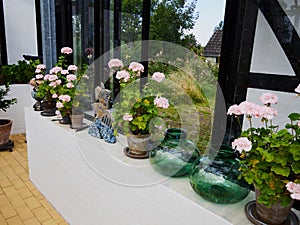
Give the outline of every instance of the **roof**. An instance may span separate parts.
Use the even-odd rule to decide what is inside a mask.
[[[204,46],[204,51],[203,55],[206,57],[220,57],[221,50],[222,38],[223,30],[216,30],[205,47]]]

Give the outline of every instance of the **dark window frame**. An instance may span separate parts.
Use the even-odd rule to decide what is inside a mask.
[[[0,5],[0,38],[1,46],[0,44],[1,50],[0,48],[1,52],[0,66],[9,64],[8,63],[7,54],[6,40],[5,29],[4,8],[3,5],[3,0],[1,0]]]
[[[284,12],[281,8],[277,0],[267,0],[263,1],[251,0],[243,0],[239,1],[231,0],[227,0],[225,12],[223,37],[221,53],[220,70],[218,81],[225,100],[225,106],[227,110],[231,104],[238,104],[246,99],[247,92],[248,88],[267,89],[276,91],[293,92],[296,83],[300,83],[300,79],[299,60],[299,51],[296,55],[291,53],[294,47],[283,45],[280,39],[279,41],[289,60],[295,72],[296,76],[291,76],[268,74],[251,73],[250,68],[255,34],[258,9],[260,9],[266,18],[275,34],[278,38],[277,32],[281,31],[276,29],[276,24],[271,24],[274,20],[272,12],[275,10],[282,16]],[[225,136],[223,140],[223,144],[228,144],[241,133],[240,121],[236,118],[232,117],[227,117],[226,129],[223,125],[219,118],[224,118],[224,111],[220,105],[216,104],[214,127],[213,133],[220,133],[220,129],[225,132]],[[299,45],[299,37],[294,40]],[[285,85],[277,85],[283,83]]]

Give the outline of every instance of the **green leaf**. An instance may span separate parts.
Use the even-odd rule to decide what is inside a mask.
[[[293,155],[293,159],[297,161],[300,160],[300,153],[299,148],[300,150],[300,143],[296,142],[295,142],[291,145],[290,146],[289,150],[292,154]]]
[[[291,119],[289,120],[296,121],[300,119],[300,114],[298,113],[291,113],[291,115],[290,113],[288,117]]]
[[[289,176],[290,170],[289,168],[284,168],[278,165],[274,165],[273,167],[272,165],[271,171],[272,171],[277,174],[279,175],[286,176],[286,177]]]
[[[300,162],[298,161],[293,163],[292,162],[291,168],[292,166],[292,170],[297,174],[299,174],[300,172]]]

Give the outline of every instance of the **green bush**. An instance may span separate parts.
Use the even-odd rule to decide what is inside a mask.
[[[2,66],[0,73],[4,75],[4,83],[7,84],[24,83],[28,83],[35,75],[35,68],[38,63],[39,65],[39,60],[35,60],[35,61],[30,60],[28,64],[25,60],[19,60],[16,64],[6,65]]]

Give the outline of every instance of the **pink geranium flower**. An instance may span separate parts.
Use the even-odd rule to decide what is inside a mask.
[[[239,104],[239,108],[242,114],[244,114],[250,116],[255,116],[253,117],[258,118],[260,115],[260,106],[252,102],[245,101]]]
[[[273,119],[273,117],[278,115],[277,110],[273,108],[265,106],[261,106],[263,107],[260,107],[260,116],[269,120]]]
[[[126,121],[132,121],[133,119],[132,115],[131,115],[127,113],[123,116],[124,121],[125,120]]]
[[[56,105],[57,108],[60,109],[58,108],[63,108],[64,106],[62,102],[57,102]]]
[[[241,137],[237,139],[235,139],[232,143],[232,148],[235,149],[241,153],[244,152],[242,151],[248,152],[252,149],[252,145],[251,141],[247,140],[249,139],[245,137]]]
[[[41,74],[39,74],[34,77],[37,79],[42,79],[44,76]]]
[[[292,182],[288,182],[286,185],[287,190],[291,193],[291,198],[295,199],[300,200],[300,184],[299,184]]]
[[[132,64],[131,62],[128,68],[128,69],[133,71],[134,72],[144,72],[144,66],[141,64],[136,62],[132,62]]]
[[[74,81],[78,78],[73,74],[70,74],[66,76],[66,78],[70,83],[70,81]]]
[[[71,83],[68,83],[66,84],[67,88],[73,88],[75,86]]]
[[[128,82],[130,80],[130,76],[129,72],[125,70],[120,70],[122,71],[118,71],[116,75],[116,78],[120,80],[122,79],[125,81],[123,82]]]
[[[154,100],[154,104],[158,107],[163,108],[165,109],[169,107],[169,104],[168,99],[167,99],[163,97],[156,97]]]
[[[163,73],[159,72],[155,72],[152,76],[152,80],[154,80],[158,82],[160,82],[164,80],[165,79],[165,75]]]
[[[57,75],[50,75],[49,77],[49,81],[54,81],[58,79]]]
[[[57,98],[59,96],[57,94],[53,94],[52,97],[53,98]]]
[[[117,59],[111,59],[108,63],[108,67],[111,68],[119,68],[123,67],[123,62],[121,60]]]
[[[68,68],[69,71],[77,71],[78,67],[75,65],[69,65]]]
[[[68,70],[61,70],[61,74],[64,75],[69,74]]]
[[[50,71],[50,74],[55,74],[59,73],[62,69],[61,67],[55,66],[57,67],[53,67]]]
[[[260,97],[261,102],[265,105],[272,104],[277,104],[278,102],[278,97],[274,94],[269,93],[265,93],[261,96]]]
[[[300,127],[300,121],[298,121],[298,127]]]
[[[35,71],[35,73],[41,73],[41,70],[37,68]]]
[[[231,106],[230,106],[227,112],[227,115],[242,115],[242,113],[239,106],[236,104]]]
[[[69,102],[71,99],[72,98],[68,95],[61,95],[59,96],[59,100],[60,100],[64,102]]]
[[[73,52],[72,48],[68,47],[64,47],[61,49],[61,53],[66,54],[72,54]]]
[[[44,76],[44,80],[47,81],[45,80],[49,80],[50,76],[49,74],[48,74]]]
[[[39,64],[39,66],[38,64],[36,68],[41,70],[46,69],[46,66],[43,64]]]

